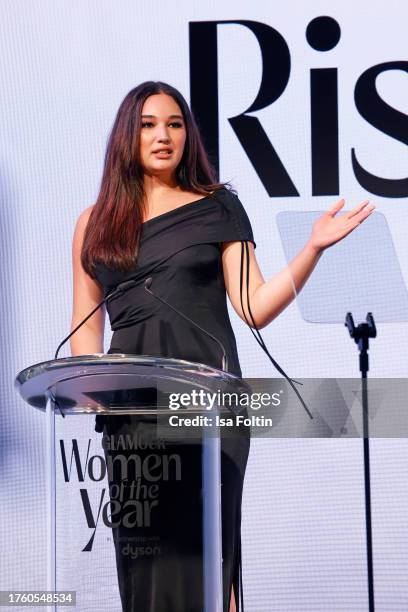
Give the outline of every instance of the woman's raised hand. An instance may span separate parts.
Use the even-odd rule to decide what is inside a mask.
[[[352,209],[340,215],[336,216],[339,211],[343,208],[346,200],[342,199],[326,212],[314,223],[309,241],[309,245],[313,247],[316,251],[321,251],[333,245],[344,238],[363,222],[375,209],[375,205],[370,205],[367,199]]]

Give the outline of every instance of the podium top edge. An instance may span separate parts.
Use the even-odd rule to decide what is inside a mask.
[[[57,384],[68,382],[77,383],[81,378],[98,377],[115,379],[119,376],[131,377],[142,382],[149,380],[175,380],[180,383],[204,385],[212,388],[215,384],[219,384],[236,387],[246,387],[246,383],[239,376],[213,367],[205,364],[172,358],[115,353],[111,354],[96,353],[94,354],[60,358],[34,364],[23,370],[16,376],[14,386],[22,398],[28,403],[37,407],[44,407],[48,397]]]

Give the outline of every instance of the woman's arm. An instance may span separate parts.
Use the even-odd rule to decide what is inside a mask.
[[[103,298],[103,292],[101,286],[84,271],[81,262],[81,251],[85,231],[92,209],[92,205],[82,213],[78,219],[75,229],[72,247],[73,279],[73,305],[71,331],[75,328]],[[103,305],[70,339],[71,352],[72,356],[104,352],[103,341],[105,317],[105,309]]]
[[[249,277],[249,301],[252,314],[258,329],[265,327],[289,305],[302,288],[315,267],[325,248],[331,246],[346,236],[369,216],[374,211],[374,206],[367,206],[368,201],[363,202],[351,210],[338,217],[334,216],[344,205],[344,200],[341,200],[315,222],[310,238],[304,247],[289,264],[286,268],[269,280],[265,281],[259,268],[256,258],[253,244],[249,243],[250,272]],[[227,292],[233,306],[238,315],[245,321],[245,317],[242,311],[240,297],[241,242],[234,242],[223,243],[223,255],[222,253],[224,279]],[[246,269],[244,265],[243,297],[244,311],[249,324],[253,326],[247,307],[246,278]]]
[[[259,268],[256,258],[253,244],[249,243],[250,274],[249,279],[249,301],[252,314],[258,329],[265,327],[291,303],[295,296],[293,283],[295,283],[296,292],[300,291],[311,273],[322,253],[314,250],[308,243],[298,254],[287,267],[269,280],[265,281]],[[245,321],[241,306],[240,295],[240,276],[241,242],[230,242],[223,245],[223,264],[226,289],[232,304],[238,315]],[[246,275],[246,269],[244,265],[244,276],[242,298],[245,313],[248,323],[253,327],[252,321],[247,308]]]

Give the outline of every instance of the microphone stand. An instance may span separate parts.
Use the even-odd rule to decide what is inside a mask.
[[[102,305],[106,303],[110,300],[120,295],[129,289],[135,286],[135,282],[132,278],[131,280],[122,282],[113,290],[103,298],[81,322],[71,331],[69,335],[64,338],[59,344],[55,353],[54,359],[58,359],[58,354],[63,345],[75,334]]]
[[[55,354],[54,359],[57,359],[59,352],[62,347],[88,320],[102,305],[113,299],[117,297],[131,288],[135,286],[136,283],[133,279],[123,282],[118,285],[102,299],[82,321],[61,341],[56,350]],[[56,404],[62,417],[65,418],[65,415],[62,410],[56,398],[53,393],[52,401]]]
[[[226,352],[224,347],[222,343],[212,334],[203,328],[194,321],[173,306],[167,301],[159,296],[151,290],[152,280],[151,276],[145,280],[144,287],[145,291],[153,297],[158,300],[163,304],[168,307],[176,313],[209,337],[215,342],[217,343],[221,350],[222,354],[222,362],[221,369],[226,372],[228,371],[228,360]]]
[[[361,375],[362,389],[363,429],[364,469],[365,501],[366,533],[367,568],[368,586],[369,612],[374,612],[375,608],[374,601],[374,586],[373,563],[372,538],[371,503],[370,470],[369,435],[369,424],[367,376],[369,365],[368,351],[369,347],[369,338],[375,338],[377,334],[374,319],[372,313],[367,313],[366,319],[366,323],[360,323],[356,328],[352,315],[349,311],[346,316],[345,326],[347,326],[350,335],[355,341],[358,346],[359,352],[359,363]]]

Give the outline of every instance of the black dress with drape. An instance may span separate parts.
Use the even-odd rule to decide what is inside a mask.
[[[226,349],[230,373],[241,376],[236,344],[228,313],[221,254],[221,243],[232,241],[254,241],[250,222],[238,197],[224,187],[213,194],[150,219],[143,224],[139,252],[134,268],[125,273],[97,264],[96,274],[107,295],[118,284],[129,279],[136,280],[135,286],[107,304],[113,334],[109,352],[179,358],[221,368],[222,352],[214,341],[145,291],[144,282],[150,276],[152,290],[219,340]],[[203,612],[202,576],[201,497],[201,449],[199,444],[173,445],[166,448],[137,450],[143,456],[158,452],[177,457],[177,465],[169,478],[160,480],[157,501],[144,525],[126,529],[123,525],[113,528],[119,586],[123,610],[129,612]],[[235,434],[221,437],[223,588],[224,612],[228,612],[231,589],[233,584],[238,610],[241,539],[240,533],[242,489],[250,442],[247,428],[236,428]],[[96,429],[108,435],[120,436],[146,432],[150,424],[139,422],[137,417],[97,417]],[[113,456],[115,451],[105,450]]]

